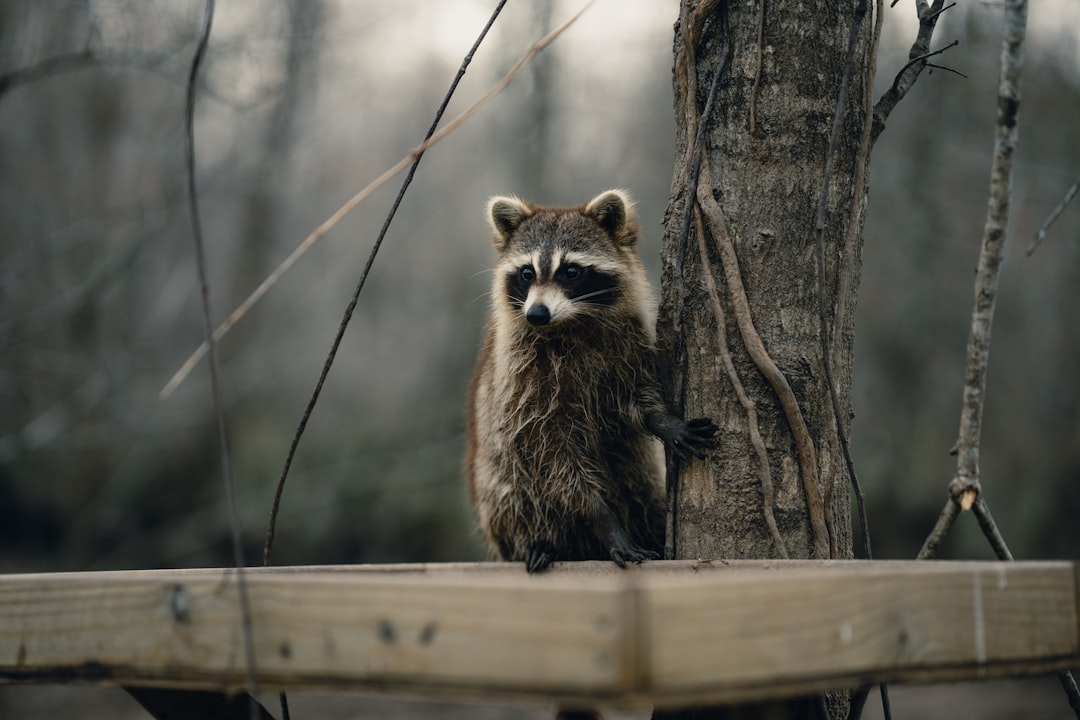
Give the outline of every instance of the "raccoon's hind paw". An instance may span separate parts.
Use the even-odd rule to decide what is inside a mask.
[[[628,563],[638,564],[646,560],[655,560],[660,558],[660,555],[656,552],[644,549],[635,545],[624,545],[620,547],[615,547],[610,550],[610,558],[621,568],[625,568]]]
[[[671,415],[661,415],[657,413],[646,418],[646,423],[651,431],[664,442],[665,446],[673,451],[682,460],[688,459],[691,455],[699,459],[704,459],[706,450],[715,446],[715,436],[719,430],[710,418],[697,418],[685,421]]]
[[[536,540],[531,544],[526,553],[525,563],[527,572],[530,574],[546,570],[556,558],[557,554],[555,546],[550,542],[546,540]]]

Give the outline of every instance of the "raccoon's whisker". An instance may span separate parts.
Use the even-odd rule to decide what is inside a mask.
[[[471,307],[475,304],[482,299],[490,297],[491,293],[490,292],[486,292],[479,295],[472,300],[467,303],[466,307]]]
[[[591,298],[605,295],[613,293],[617,288],[605,288],[572,298],[576,302],[581,302]]]

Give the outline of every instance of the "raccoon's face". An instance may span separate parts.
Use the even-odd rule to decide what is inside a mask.
[[[494,288],[497,303],[503,303],[519,318],[536,328],[557,325],[573,318],[602,316],[618,306],[626,291],[626,275],[641,264],[632,248],[638,238],[632,214],[633,208],[626,196],[618,191],[608,191],[581,208],[541,208],[513,198],[496,197],[489,205],[489,219],[496,233],[494,244],[499,253]]]
[[[528,323],[537,327],[561,322],[585,313],[597,313],[614,305],[619,298],[620,292],[618,275],[603,267],[602,259],[594,255],[556,249],[549,252],[542,249],[532,253],[516,254],[501,261],[498,266],[505,278],[504,291],[512,306],[520,311]]]

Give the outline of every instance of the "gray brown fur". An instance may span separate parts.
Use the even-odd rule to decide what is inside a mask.
[[[685,422],[666,413],[658,380],[652,293],[635,247],[639,236],[632,203],[622,191],[607,191],[584,206],[565,208],[540,207],[514,198],[494,198],[487,207],[498,258],[493,275],[491,316],[473,377],[467,411],[468,450],[467,465],[470,499],[491,552],[501,560],[524,561],[530,572],[542,570],[555,560],[611,559],[620,565],[659,556],[663,548],[665,517],[662,458],[657,436],[678,454],[702,457],[717,429],[707,418]]]

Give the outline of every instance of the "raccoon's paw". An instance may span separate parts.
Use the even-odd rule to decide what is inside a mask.
[[[531,544],[526,553],[525,563],[527,572],[530,574],[546,570],[556,558],[557,554],[555,546],[550,542],[546,540],[536,540]]]
[[[628,563],[638,564],[646,560],[655,560],[660,558],[659,553],[631,544],[621,545],[610,549],[610,558],[621,568],[625,568]]]
[[[700,459],[704,458],[704,450],[714,448],[719,427],[708,417],[701,418],[695,418],[685,422],[684,437],[680,439],[683,444],[692,448],[693,454]]]
[[[663,441],[666,447],[673,451],[682,460],[688,459],[691,455],[699,459],[704,459],[706,450],[714,447],[718,428],[710,418],[697,418],[687,421],[668,415],[655,414],[648,417],[646,421],[649,429]]]

